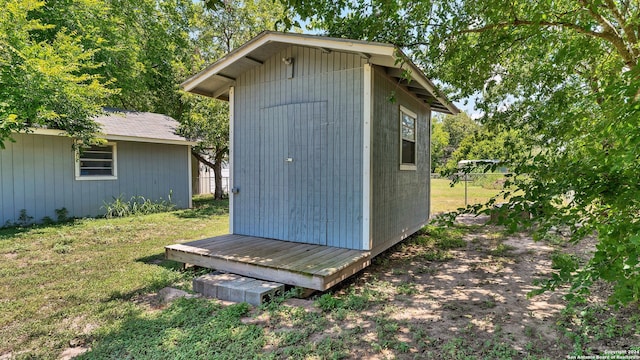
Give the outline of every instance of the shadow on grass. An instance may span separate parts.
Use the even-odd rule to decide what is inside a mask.
[[[228,200],[214,200],[212,196],[202,196],[193,198],[193,208],[175,213],[178,218],[206,218],[217,215],[220,216],[228,214],[229,204]]]
[[[34,224],[26,225],[6,226],[0,227],[0,241],[5,240],[9,240],[21,234],[26,233],[44,233],[43,230],[50,229],[61,228],[66,227],[74,223],[75,219],[71,219],[62,222],[58,222],[43,224]]]
[[[0,241],[5,240],[9,240],[13,238],[22,233],[25,233],[33,230],[35,228],[33,227],[2,227],[4,228],[0,228]]]
[[[150,265],[155,265],[171,270],[178,271],[182,269],[182,263],[171,260],[165,259],[165,252],[139,258],[134,261],[141,262]]]
[[[112,292],[108,297],[104,299],[104,302],[109,302],[117,300],[122,300],[126,301],[130,300],[139,295],[147,294],[156,292],[175,283],[175,279],[165,278],[155,279],[148,281],[147,286],[126,292],[116,290]]]
[[[161,253],[139,258],[134,261],[141,262],[149,265],[153,265],[161,267],[171,272],[180,273],[179,277],[186,281],[212,271],[209,269],[195,266],[184,269],[182,263],[171,260],[164,259],[164,253]],[[147,282],[146,286],[126,292],[120,291],[113,291],[105,300],[105,302],[116,300],[123,300],[127,301],[139,295],[147,294],[159,291],[163,288],[170,286],[176,283],[175,277],[165,276],[166,277],[157,278],[151,281]]]
[[[203,359],[218,358],[231,359],[252,358],[259,354],[265,341],[263,330],[255,325],[242,324],[241,318],[249,312],[249,306],[245,303],[228,306],[223,308],[214,302],[204,299],[186,298],[175,300],[167,309],[156,313],[132,312],[126,315],[121,324],[104,333],[97,336],[91,346],[92,350],[75,359],[94,359],[98,358],[113,359],[121,358],[148,359]]]

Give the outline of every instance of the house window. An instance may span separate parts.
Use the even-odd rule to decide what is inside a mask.
[[[417,148],[416,144],[417,136],[416,127],[417,121],[417,117],[415,113],[400,105],[400,126],[401,130],[400,163],[400,170],[416,170],[416,156]]]
[[[117,158],[116,143],[107,143],[106,145],[92,146],[85,148],[76,155],[76,180],[110,180],[117,179]]]

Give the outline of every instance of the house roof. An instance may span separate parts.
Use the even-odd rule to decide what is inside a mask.
[[[260,66],[273,55],[290,46],[295,45],[305,46],[320,49],[326,52],[335,51],[354,53],[368,59],[369,63],[383,67],[389,76],[397,79],[398,83],[430,106],[435,111],[451,114],[459,113],[459,109],[437,90],[435,86],[415,64],[398,48],[391,44],[344,39],[302,34],[265,31],[240,47],[229,53],[221,59],[185,81],[180,85],[187,91],[194,93],[224,100],[228,100],[229,87],[233,85],[237,77],[254,67]]]
[[[146,142],[173,143],[171,142],[195,144],[181,136],[176,134],[179,123],[174,119],[166,115],[156,113],[132,111],[108,108],[104,108],[105,114],[96,117],[95,120],[101,127],[102,133],[107,139],[118,140],[129,140],[133,141],[146,140]]]
[[[166,115],[155,113],[134,111],[109,108],[104,108],[104,114],[98,116],[94,119],[101,129],[99,136],[109,140],[131,141],[140,142],[185,145],[195,145],[196,143],[176,134],[179,123],[174,119]],[[37,128],[33,129],[35,134],[50,135],[65,135],[61,130]]]

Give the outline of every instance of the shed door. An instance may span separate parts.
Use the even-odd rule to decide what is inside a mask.
[[[264,237],[323,245],[327,245],[327,204],[326,199],[327,183],[323,176],[323,170],[327,165],[327,136],[328,130],[326,102],[315,102],[285,105],[263,109],[261,114],[260,129],[260,193],[259,210],[260,236]]]

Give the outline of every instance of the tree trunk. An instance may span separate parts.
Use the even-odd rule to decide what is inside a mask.
[[[223,198],[222,179],[222,160],[216,158],[213,169],[214,170],[215,188],[214,195],[214,199],[219,200]]]
[[[213,169],[214,173],[215,188],[214,195],[214,199],[219,200],[223,198],[222,179],[222,165],[225,153],[223,152],[220,154],[216,154],[215,159],[213,163],[209,161],[201,154],[194,150],[192,150],[192,153],[196,159],[200,162]]]

